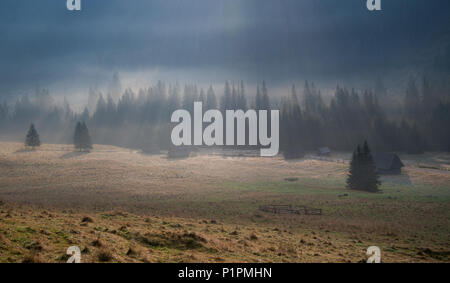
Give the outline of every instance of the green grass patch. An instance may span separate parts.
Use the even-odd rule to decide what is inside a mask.
[[[385,182],[380,187],[381,193],[371,193],[360,191],[350,190],[346,188],[345,180],[336,178],[326,178],[322,179],[312,178],[302,178],[295,182],[280,181],[268,182],[249,183],[229,182],[222,185],[234,193],[237,191],[246,192],[250,191],[259,192],[265,192],[285,194],[292,194],[316,196],[325,196],[350,199],[376,199],[390,201],[400,201],[435,202],[447,203],[450,202],[450,186],[428,185],[422,184],[416,185],[400,184],[396,184]]]

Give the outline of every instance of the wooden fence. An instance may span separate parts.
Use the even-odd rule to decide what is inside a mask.
[[[261,211],[279,214],[287,214],[310,215],[322,215],[322,209],[312,208],[304,206],[279,205],[266,205],[258,207]]]
[[[307,159],[322,161],[334,162],[338,163],[347,164],[351,161],[347,160],[338,158],[334,158],[322,156],[307,155],[306,154],[304,158]]]

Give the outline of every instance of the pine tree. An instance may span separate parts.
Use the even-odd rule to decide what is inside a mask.
[[[347,179],[347,186],[349,189],[365,191],[370,192],[379,192],[379,188],[378,188],[380,184],[378,172],[369,147],[367,142],[365,140],[364,144],[363,149],[358,145],[357,149],[353,154]]]
[[[362,163],[363,175],[361,176],[363,181],[362,186],[363,190],[370,192],[378,192],[379,190],[378,186],[380,185],[379,177],[376,166],[374,161],[369,147],[367,141],[364,142],[363,151],[363,161]]]
[[[358,144],[356,151],[353,152],[352,159],[350,163],[350,167],[349,172],[347,179],[347,187],[350,189],[357,190],[359,186],[360,182],[359,177],[360,179],[360,166],[359,162],[361,158],[361,150],[359,145]]]
[[[87,127],[85,123],[83,121],[81,124],[81,145],[82,149],[88,151],[93,148],[91,138]]]
[[[229,81],[226,81],[224,91],[224,95],[222,96],[220,106],[223,113],[225,113],[226,110],[231,110],[232,98],[232,92],[231,88],[230,83]]]
[[[82,113],[80,118],[82,119],[80,120],[85,120],[89,119],[89,111],[87,107],[85,107],[83,112]]]
[[[257,111],[262,110],[262,105],[260,104],[262,104],[261,100],[262,100],[260,91],[260,87],[258,83],[257,88],[257,90],[255,98],[255,110]]]
[[[294,159],[303,158],[305,154],[302,145],[302,140],[300,137],[302,123],[300,106],[298,105],[298,101],[293,88],[293,93],[291,97],[284,100],[282,104],[282,113],[281,118],[282,124],[280,135],[282,142],[283,154],[285,159]]]
[[[217,107],[217,100],[212,86],[210,86],[207,92],[206,103],[206,109],[208,110],[212,109],[216,109]]]
[[[88,129],[85,123],[83,122],[77,122],[74,135],[74,147],[80,151],[84,151],[84,150],[88,151],[93,148],[91,140]]]
[[[409,119],[414,120],[418,119],[417,118],[420,113],[420,96],[418,88],[417,88],[415,79],[411,77],[409,80],[407,87],[405,99],[405,107],[406,115],[407,113]]]
[[[37,131],[35,128],[34,124],[31,124],[28,132],[26,136],[25,145],[26,146],[30,146],[33,150],[35,147],[39,147],[41,144]]]
[[[271,109],[270,104],[270,100],[268,94],[268,90],[265,81],[263,81],[262,86],[261,106],[263,110],[269,110]]]
[[[244,111],[248,110],[247,109],[247,101],[245,93],[245,89],[243,81],[240,82],[239,91],[238,108]]]
[[[74,136],[74,141],[73,139],[74,145],[74,147],[80,151],[82,150],[82,140],[81,136],[82,130],[82,126],[81,122],[77,122],[75,129]]]

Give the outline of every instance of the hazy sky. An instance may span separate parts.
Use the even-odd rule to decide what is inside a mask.
[[[449,70],[450,0],[382,0],[382,12],[371,12],[366,9],[366,0],[133,0],[82,0],[82,12],[66,11],[66,0],[0,0],[0,95],[5,96],[22,92],[37,86],[53,88],[70,93],[72,89],[87,89],[90,85],[101,84],[116,71],[129,78],[146,81],[165,80],[190,81],[202,83],[216,83],[231,80],[243,79],[251,83],[265,79],[273,84],[290,84],[294,81],[303,79],[330,80],[365,77],[429,64],[435,53],[439,55],[436,65]]]

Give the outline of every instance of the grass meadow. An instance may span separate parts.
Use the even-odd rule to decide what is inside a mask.
[[[400,155],[405,164],[402,175],[382,177],[381,193],[376,194],[347,190],[344,184],[349,164],[332,160],[348,160],[350,153],[336,153],[328,160],[317,160],[312,155],[298,161],[285,161],[281,157],[269,158],[196,154],[188,159],[168,160],[165,154],[147,155],[133,150],[96,144],[92,153],[75,153],[70,145],[45,145],[34,151],[24,150],[22,144],[2,142],[0,146],[0,262],[63,262],[67,260],[66,249],[76,244],[82,251],[82,262],[364,262],[366,248],[373,245],[381,247],[383,262],[450,262],[450,155],[441,153],[429,153],[419,156]],[[260,211],[259,206],[268,204],[304,205],[324,210],[322,216],[274,214]]]

